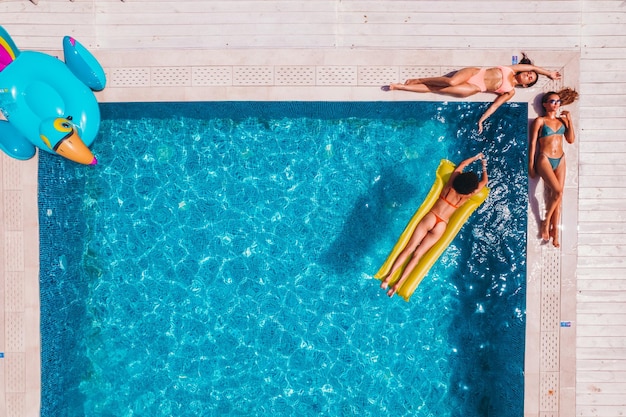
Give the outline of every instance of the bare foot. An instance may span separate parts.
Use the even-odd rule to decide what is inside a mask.
[[[558,227],[553,227],[552,229],[551,227],[550,235],[552,238],[553,247],[558,248],[560,247],[559,235],[558,231]]]
[[[389,297],[393,297],[393,296],[397,291],[397,285],[392,286],[387,292],[387,294]]]
[[[385,289],[388,287],[388,278],[386,278],[381,282],[380,287],[380,288]]]

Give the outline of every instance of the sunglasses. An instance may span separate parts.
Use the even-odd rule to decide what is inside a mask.
[[[561,104],[562,101],[559,99],[560,100],[551,99],[546,101],[551,104]]]

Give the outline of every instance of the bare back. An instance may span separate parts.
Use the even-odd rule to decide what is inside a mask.
[[[442,191],[439,197],[430,210],[431,211],[443,220],[447,222],[454,212],[468,200],[473,194],[465,195],[457,193],[452,187],[446,186]]]

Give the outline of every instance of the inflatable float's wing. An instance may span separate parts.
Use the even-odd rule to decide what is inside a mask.
[[[94,91],[99,91],[105,88],[106,80],[104,71],[102,67],[95,57],[80,43],[72,37],[64,36],[63,43],[64,59],[66,64],[73,74],[86,85]]]
[[[486,199],[490,190],[486,187],[473,196],[454,213],[449,220],[446,230],[437,243],[425,254],[397,293],[408,301],[419,284],[434,264],[450,244],[470,216]],[[389,272],[395,260],[408,242],[419,222],[431,209],[455,168],[454,164],[447,160],[442,160],[437,170],[436,178],[425,200],[413,216],[398,240],[384,264],[374,276],[378,279],[383,279]],[[394,273],[390,281],[390,286],[399,279],[404,267]]]
[[[6,121],[0,121],[0,149],[12,157],[19,160],[27,160],[33,157],[36,152],[35,146],[31,143],[12,125]]]
[[[5,29],[0,26],[0,71],[1,71],[12,62],[16,59],[20,52],[19,50]]]

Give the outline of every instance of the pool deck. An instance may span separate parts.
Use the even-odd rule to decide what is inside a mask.
[[[379,91],[380,85],[416,76],[439,75],[477,60],[477,50],[428,51],[422,54],[411,51],[342,50],[308,51],[278,50],[260,53],[245,50],[217,51],[185,51],[184,57],[173,50],[167,55],[171,61],[166,64],[152,52],[101,51],[98,56],[106,69],[109,85],[97,98],[103,102],[148,101],[219,101],[223,100],[294,101],[397,101],[420,100],[443,101],[441,96]],[[568,177],[566,183],[561,249],[541,244],[537,236],[537,214],[542,208],[533,203],[529,205],[525,366],[525,417],[575,415],[576,391],[576,332],[574,323],[576,315],[576,267],[578,187],[578,145],[568,146]],[[0,263],[3,267],[0,277],[0,292],[4,307],[0,312],[0,350],[4,355],[0,365],[0,416],[15,417],[39,416],[40,402],[39,270],[37,183],[37,160],[16,161],[1,153],[0,212]],[[528,52],[545,67],[562,71],[565,79],[555,82],[544,78],[532,89],[518,91],[513,101],[529,102],[529,120],[535,117],[532,101],[542,92],[559,88],[563,85],[578,87],[579,57],[573,52]],[[511,57],[504,51],[483,51],[486,66],[509,61]],[[543,190],[531,181],[531,201],[543,202]],[[467,101],[493,101],[494,95],[476,95]],[[577,122],[577,106],[569,108]],[[387,62],[386,66],[371,66],[371,62]]]
[[[0,407],[0,416],[13,417],[39,416],[41,383],[39,322],[40,318],[39,291],[39,233],[37,187],[37,160],[19,161],[12,159],[0,153],[0,171],[2,175],[0,186],[0,194],[2,201],[0,208],[0,217],[2,221],[0,231],[0,263],[3,267],[0,276],[0,298],[3,302],[3,307],[0,311],[0,351],[4,356],[0,361]]]

